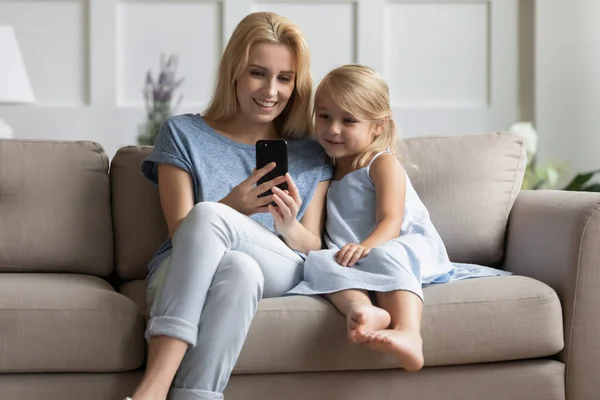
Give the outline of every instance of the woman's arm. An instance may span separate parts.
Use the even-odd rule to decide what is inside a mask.
[[[330,181],[321,181],[317,186],[316,190],[300,222],[295,221],[293,226],[281,233],[288,247],[306,254],[311,251],[320,250],[322,247],[322,234],[325,220],[326,196]]]
[[[162,210],[168,227],[169,235],[172,238],[176,230],[187,215],[194,205],[193,186],[191,176],[185,171],[173,165],[161,163],[158,166],[158,171],[159,193]]]
[[[404,169],[398,160],[392,154],[381,154],[372,164],[370,170],[370,175],[375,185],[376,199],[376,226],[373,232],[360,244],[369,249],[374,248],[394,238],[399,236],[403,220],[406,190],[406,177]]]

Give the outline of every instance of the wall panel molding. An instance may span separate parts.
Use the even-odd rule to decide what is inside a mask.
[[[135,143],[139,125],[144,121],[145,111],[142,91],[146,70],[157,73],[160,53],[177,53],[179,57],[179,75],[186,78],[180,92],[185,97],[178,113],[202,111],[211,96],[220,56],[234,28],[244,16],[253,11],[269,10],[281,13],[298,23],[305,33],[311,50],[313,80],[315,84],[331,69],[346,63],[361,63],[373,67],[384,76],[391,88],[394,114],[404,136],[463,134],[505,129],[520,117],[519,100],[526,101],[530,111],[534,108],[532,96],[523,95],[519,80],[519,67],[520,35],[527,32],[519,22],[522,0],[121,0],[0,0],[0,23],[14,24],[38,101],[34,106],[0,106],[0,113],[13,127],[17,136],[22,138],[71,139],[95,140],[104,146],[110,157],[119,147]]]

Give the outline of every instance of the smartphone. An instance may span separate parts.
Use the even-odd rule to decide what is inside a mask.
[[[256,168],[257,170],[272,162],[276,163],[276,167],[258,181],[257,185],[271,180],[277,177],[284,175],[288,172],[288,165],[287,142],[284,140],[260,140],[256,142]],[[276,186],[282,190],[287,190],[288,188],[287,182],[284,182]],[[271,189],[259,195],[259,197],[263,197],[272,194]],[[274,202],[270,204],[276,205]]]

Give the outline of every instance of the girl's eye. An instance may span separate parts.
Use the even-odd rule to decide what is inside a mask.
[[[318,118],[323,119],[328,119],[328,115],[324,114],[320,114],[319,113]]]
[[[343,121],[344,123],[349,124],[353,124],[357,122],[356,120],[348,118],[345,118]]]
[[[254,76],[260,77],[264,76],[264,73],[262,71],[254,70],[255,71],[251,71],[251,75]]]
[[[282,76],[278,78],[283,82],[287,83],[291,82],[291,78],[287,76]]]

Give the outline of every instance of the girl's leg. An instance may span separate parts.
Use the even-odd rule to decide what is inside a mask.
[[[273,287],[290,289],[300,281],[302,276],[302,260],[275,235],[251,219],[224,205],[216,203],[200,203],[193,208],[179,228],[173,238],[173,254],[152,308],[151,317],[146,334],[150,341],[150,353],[155,356],[149,360],[145,377],[136,393],[134,400],[163,398],[164,383],[173,379],[173,369],[159,366],[154,360],[167,360],[179,366],[183,354],[178,350],[182,346],[194,348],[198,343],[200,316],[206,305],[209,288],[220,285],[220,291],[236,298],[237,285],[243,284],[246,289],[239,300],[244,304],[241,310],[234,304],[224,303],[221,315],[236,314],[235,325],[228,327],[244,338],[247,330],[246,321],[251,320],[255,310],[254,297],[259,298],[257,286],[262,290],[263,277],[255,273],[243,274],[243,279],[231,278],[232,274],[223,272],[226,279],[214,280],[218,268],[230,262],[223,256],[234,249],[246,254],[262,267],[265,276],[273,281]],[[220,359],[203,360],[204,372],[209,375],[215,370],[230,370],[225,373],[227,377],[239,353],[238,341],[219,335],[221,327],[204,324],[203,335],[213,333],[213,338],[218,337],[223,351],[215,356]],[[220,398],[221,394],[215,391],[218,385],[200,387],[194,382],[182,398],[205,399]],[[256,270],[250,262],[249,270]],[[217,372],[211,375],[225,376]],[[157,340],[153,337],[164,337]],[[248,260],[244,259],[244,267]]]
[[[420,334],[423,297],[421,275],[419,262],[410,262],[413,253],[420,248],[415,249],[407,247],[406,243],[399,243],[395,241],[389,241],[379,247],[372,249],[367,257],[358,263],[363,263],[361,268],[370,268],[387,274],[394,284],[396,290],[387,293],[381,292],[376,293],[376,305],[390,314],[391,326],[367,331],[359,329],[357,337],[358,341],[364,343],[370,348],[390,354],[396,357],[405,369],[413,371],[421,369],[423,365],[422,341]],[[399,260],[408,261],[400,264]],[[402,257],[403,251],[406,257]]]
[[[358,290],[346,290],[325,295],[329,300],[347,319],[347,333],[349,341],[353,343],[358,343],[362,341],[366,333],[387,328],[390,324],[391,319],[389,313],[383,309],[373,305],[366,291]]]
[[[363,340],[368,347],[395,356],[404,368],[409,371],[417,371],[421,369],[424,363],[421,333],[421,320],[423,304],[422,299],[413,292],[400,290],[385,293],[381,292],[376,294],[377,302],[379,306],[387,311],[391,317],[390,329],[375,330],[364,335]]]

